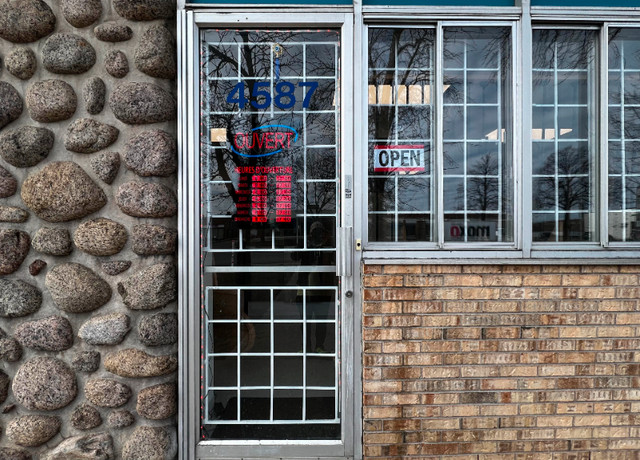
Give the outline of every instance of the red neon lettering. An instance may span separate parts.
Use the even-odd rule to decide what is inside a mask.
[[[284,133],[281,133],[277,132],[279,133],[274,133],[274,136],[275,148],[279,148],[277,147],[280,146],[280,148],[284,148],[284,143],[285,137]]]
[[[267,149],[274,149],[275,147],[275,133],[271,132],[265,132],[264,135],[265,141],[265,145]]]

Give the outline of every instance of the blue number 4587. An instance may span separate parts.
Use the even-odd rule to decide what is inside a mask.
[[[263,81],[254,83],[252,88],[250,101],[245,95],[245,82],[240,82],[235,85],[228,94],[225,101],[230,104],[238,104],[240,110],[244,109],[247,103],[258,109],[267,109],[273,102],[275,106],[281,109],[288,109],[293,108],[296,103],[295,86],[293,83],[286,81],[280,81],[276,83],[273,97],[272,98],[270,82]],[[309,108],[312,95],[318,87],[318,82],[310,81],[300,81],[297,86],[303,89],[308,88],[302,102],[302,108]]]

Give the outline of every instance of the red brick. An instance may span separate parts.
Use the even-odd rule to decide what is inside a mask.
[[[421,273],[422,269],[421,265],[385,265],[382,271],[386,274],[410,274]]]
[[[375,276],[368,276],[364,277],[364,287],[388,287],[392,286],[399,287],[403,285],[403,277],[398,275],[393,276],[383,275],[379,275]]]

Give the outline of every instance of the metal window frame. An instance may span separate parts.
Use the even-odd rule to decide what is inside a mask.
[[[640,242],[608,242],[608,150],[607,57],[608,29],[614,27],[640,28],[640,11],[636,8],[530,7],[530,0],[519,0],[514,8],[492,7],[461,7],[457,8],[428,6],[363,6],[363,27],[365,36],[361,48],[364,69],[355,76],[366,82],[366,29],[370,26],[380,26],[433,24],[439,21],[459,21],[468,26],[480,25],[490,21],[502,23],[514,21],[517,39],[513,48],[514,132],[520,139],[514,141],[515,227],[514,246],[502,247],[497,243],[490,245],[467,244],[462,247],[439,248],[411,243],[375,243],[366,241],[367,209],[362,209],[359,218],[362,228],[358,229],[363,237],[363,261],[372,263],[423,264],[495,263],[510,264],[571,264],[579,263],[608,264],[636,264]],[[539,24],[563,24],[562,28],[573,27],[577,28],[594,27],[601,31],[598,39],[600,66],[596,69],[598,80],[596,102],[599,106],[597,114],[599,151],[597,178],[598,241],[594,243],[564,243],[544,244],[532,242],[532,180],[531,176],[532,78],[532,29]],[[366,98],[360,97],[362,103],[354,110],[366,119]],[[365,178],[367,165],[356,161],[356,165]],[[367,133],[356,133],[356,142],[364,142]],[[441,125],[443,120],[436,118],[436,126]],[[435,140],[440,133],[436,128]],[[434,180],[442,180],[437,175]]]
[[[608,84],[609,78],[608,55],[610,29],[636,29],[640,31],[640,17],[637,16],[638,22],[622,22],[608,21],[603,23],[602,32],[602,60],[608,64],[603,71],[602,97],[601,100],[603,114],[603,118],[608,124],[609,116],[609,102],[608,97],[609,89]],[[603,231],[608,235],[609,227],[608,184],[609,177],[608,166],[608,148],[609,142],[608,129],[602,129],[602,142],[605,149],[605,155],[602,160],[603,168],[602,180],[605,185],[604,187],[602,200],[606,205],[602,223]],[[632,247],[640,247],[640,241],[611,242],[607,239],[603,244],[605,248],[614,249],[626,249]],[[623,94],[621,93],[620,109],[623,111],[625,106],[622,101]],[[624,87],[622,80],[624,76],[624,71],[621,71],[621,92]],[[626,214],[625,205],[623,202],[623,208],[622,213]],[[620,143],[623,144],[623,138]]]
[[[182,441],[179,446],[180,459],[237,458],[285,458],[350,459],[360,457],[361,409],[360,363],[356,358],[360,356],[359,307],[360,302],[359,283],[351,273],[344,274],[339,293],[342,306],[342,408],[342,439],[337,441],[201,441],[199,437],[200,393],[200,337],[193,337],[195,331],[200,331],[200,310],[193,307],[200,304],[200,261],[199,221],[200,217],[199,130],[199,57],[200,29],[208,27],[333,27],[341,30],[341,156],[349,159],[353,148],[353,118],[347,115],[353,104],[353,65],[354,13],[346,8],[289,8],[284,12],[280,9],[246,11],[237,7],[221,14],[205,8],[179,11],[177,29],[179,39],[178,114],[178,139],[181,155],[178,192],[180,201],[189,205],[180,207],[179,216],[180,237],[179,252],[179,308],[182,321],[179,340],[180,378],[179,429]],[[345,184],[340,189],[341,213],[341,226],[353,227],[352,192]],[[353,183],[352,161],[342,161],[340,175],[343,184]]]
[[[570,25],[566,26],[542,24],[532,26],[532,32],[536,30],[571,30],[582,31],[589,30],[595,32],[594,49],[593,53],[596,60],[593,70],[593,82],[590,86],[586,106],[594,114],[589,123],[589,138],[572,140],[577,143],[587,141],[595,151],[593,155],[593,165],[589,165],[588,179],[593,182],[593,190],[589,199],[593,202],[594,213],[590,213],[588,209],[579,212],[591,214],[588,219],[596,221],[591,223],[591,229],[597,233],[593,241],[564,242],[558,241],[548,243],[532,241],[532,248],[553,248],[565,245],[588,248],[598,248],[603,245],[604,234],[602,232],[603,219],[602,212],[605,208],[602,199],[603,191],[607,190],[606,184],[602,186],[602,172],[604,163],[601,164],[602,155],[607,153],[603,146],[603,127],[607,127],[601,116],[602,89],[601,91],[603,61],[601,41],[601,27]],[[554,110],[554,129],[555,133],[554,142],[554,156],[557,165],[558,159],[558,111],[560,107],[573,106],[580,106],[576,104],[558,104],[557,76],[558,72],[556,55],[553,71],[554,79],[554,101],[552,105]],[[554,216],[556,238],[558,238],[559,210],[557,204],[558,184],[558,175],[557,167],[554,173],[555,180],[556,206],[553,211]],[[542,106],[546,104],[536,104],[532,101],[530,106],[533,112],[534,106]],[[529,163],[531,173],[530,175],[533,179],[532,163]],[[589,64],[586,69],[587,74],[591,72]],[[533,139],[529,137],[529,142],[533,146]],[[530,75],[537,69],[531,68]],[[532,221],[534,212],[532,209],[531,214]],[[540,174],[536,176],[550,176]],[[570,177],[577,177],[577,174]],[[533,95],[533,86],[531,91]]]
[[[438,236],[438,241],[426,242],[376,242],[368,240],[368,206],[361,206],[362,234],[366,259],[373,258],[383,258],[386,252],[391,258],[396,253],[410,250],[424,257],[435,258],[450,257],[452,252],[463,258],[469,257],[471,251],[487,249],[487,255],[494,251],[507,251],[513,254],[521,253],[520,219],[517,210],[521,201],[520,186],[521,165],[520,145],[516,142],[521,110],[521,100],[518,95],[516,82],[520,81],[520,67],[516,58],[519,47],[519,31],[517,21],[512,18],[501,20],[483,18],[471,20],[465,16],[470,13],[463,10],[464,21],[453,15],[436,17],[423,12],[413,15],[410,21],[403,15],[383,15],[379,13],[364,15],[362,53],[363,59],[362,70],[357,76],[362,81],[368,81],[368,69],[367,50],[369,29],[383,26],[415,28],[427,27],[436,29],[434,77],[436,90],[432,91],[432,98],[434,110],[433,133],[432,137],[434,157],[433,191],[435,195],[432,199],[434,206],[429,213],[436,219],[435,226]],[[511,90],[510,90],[512,117],[508,127],[511,131],[511,146],[513,183],[512,190],[513,202],[514,238],[513,242],[473,242],[461,243],[444,241],[444,224],[443,213],[444,205],[443,190],[444,176],[442,172],[443,166],[443,96],[438,88],[442,88],[443,80],[443,29],[447,27],[511,27]],[[359,92],[363,104],[353,110],[359,111],[362,120],[368,120],[366,85],[362,85]],[[366,128],[364,133],[356,134],[356,152],[367,152],[368,144]],[[363,187],[367,189],[368,167],[367,157],[359,167]]]

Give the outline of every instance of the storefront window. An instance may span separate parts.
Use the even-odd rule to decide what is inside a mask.
[[[509,42],[509,28],[446,28],[444,32],[443,67],[443,127],[444,219],[445,225],[444,240],[454,242],[493,241],[513,241],[513,190],[512,155],[507,134],[508,121],[511,116],[510,105],[511,75],[510,68],[511,56]]]
[[[614,28],[609,31],[608,61],[609,66],[608,79],[608,108],[609,136],[608,169],[609,191],[608,198],[609,206],[608,223],[609,237],[611,241],[627,242],[640,241],[640,30]]]
[[[448,27],[444,29],[442,53],[437,49],[435,28],[369,28],[369,168],[369,241],[411,241],[440,243],[513,242],[513,157],[509,125],[511,118],[511,29],[498,27]],[[442,115],[442,125],[435,123],[439,111]]]
[[[402,28],[371,28],[369,40],[369,80],[368,84],[369,116],[369,237],[375,241],[431,241],[434,236],[432,212],[433,162],[433,141],[432,128],[434,116],[432,90],[434,83],[434,29]]]
[[[533,32],[533,118],[532,141],[533,205],[533,240],[539,242],[596,241],[598,237],[596,213],[596,159],[598,154],[596,79],[596,47],[597,30],[567,30],[541,29]]]

